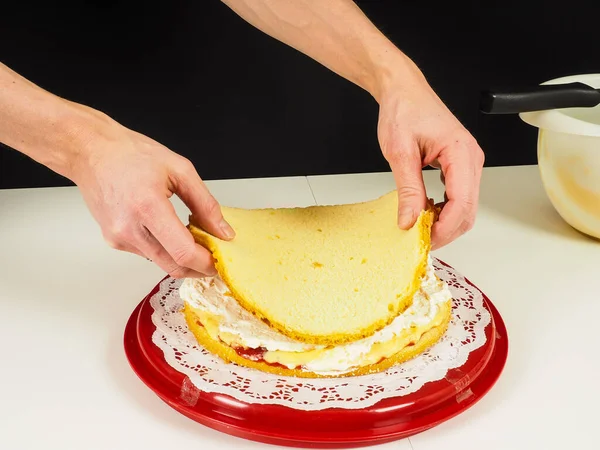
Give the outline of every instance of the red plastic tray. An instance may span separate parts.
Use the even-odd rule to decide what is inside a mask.
[[[404,396],[385,399],[370,407],[362,409],[343,409],[333,408],[316,411],[304,411],[278,405],[249,404],[222,394],[206,393],[197,389],[186,376],[167,364],[160,349],[153,344],[152,337],[155,327],[151,319],[153,311],[148,299],[158,290],[158,284],[134,310],[125,328],[124,345],[129,363],[141,380],[165,402],[179,412],[201,424],[231,435],[264,443],[307,448],[345,448],[367,446],[405,438],[433,427],[468,409],[486,394],[496,382],[504,367],[508,351],[508,340],[505,326],[496,308],[482,292],[485,306],[493,317],[486,330],[486,344],[471,353],[463,366],[449,371],[444,379],[426,384],[418,391]]]

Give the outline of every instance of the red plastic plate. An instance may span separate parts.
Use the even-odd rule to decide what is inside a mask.
[[[496,382],[504,367],[508,351],[508,340],[505,326],[497,310],[488,298],[482,293],[485,306],[493,317],[486,330],[486,344],[471,353],[464,366],[448,371],[444,379],[426,384],[417,392],[399,397],[385,399],[370,407],[362,409],[347,409],[333,408],[316,411],[304,411],[278,405],[249,404],[225,395],[203,392],[197,389],[186,376],[167,364],[160,349],[153,344],[152,337],[155,327],[151,319],[153,309],[148,300],[158,291],[158,284],[132,313],[125,330],[124,347],[131,366],[140,379],[165,402],[179,412],[201,424],[231,435],[264,443],[307,448],[343,448],[367,446],[405,438],[433,427],[463,412],[483,397]]]

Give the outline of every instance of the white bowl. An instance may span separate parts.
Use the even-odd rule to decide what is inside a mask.
[[[521,113],[520,116],[523,121],[538,128],[538,163],[544,188],[553,206],[564,220],[574,228],[585,234],[600,239],[600,105],[592,108],[569,108],[535,112]],[[596,88],[600,88],[600,74],[585,74],[558,78],[541,84],[558,84],[574,82],[581,82]]]

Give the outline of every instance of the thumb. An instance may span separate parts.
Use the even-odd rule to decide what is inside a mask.
[[[425,207],[427,198],[422,173],[422,165],[421,156],[418,148],[414,148],[400,151],[397,156],[391,159],[390,164],[393,174],[398,194],[398,226],[402,229],[408,229],[414,225],[421,212]]]
[[[235,236],[235,232],[223,216],[220,205],[208,189],[195,170],[188,169],[187,171],[179,175],[176,185],[176,193],[191,211],[194,224],[209,233],[218,238],[226,240],[232,240]]]
[[[202,187],[195,191],[195,194],[185,197],[187,201],[185,201],[190,207],[195,224],[207,232],[218,238],[225,240],[230,240],[235,237],[235,233],[233,229],[223,216],[219,203],[209,192],[202,182]]]

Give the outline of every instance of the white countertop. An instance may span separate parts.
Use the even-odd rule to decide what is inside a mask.
[[[158,268],[141,258],[109,249],[75,188],[0,190],[0,336],[2,361],[0,375],[0,449],[79,449],[254,449],[275,447],[242,440],[206,428],[178,414],[147,389],[131,370],[123,352],[122,339],[125,322],[137,304],[163,276]],[[599,296],[600,243],[580,235],[561,220],[545,196],[536,167],[486,168],[483,175],[479,215],[474,230],[435,254],[470,279],[489,296],[500,311],[508,328],[510,347],[506,368],[494,388],[470,410],[427,432],[375,448],[400,450],[581,449],[600,449],[596,428],[600,405]],[[247,207],[288,206],[363,201],[395,188],[390,173],[379,174],[239,180],[208,182],[209,187],[222,204]],[[425,172],[429,195],[440,199],[443,192],[436,173]],[[187,210],[175,201],[182,220],[187,218]]]

